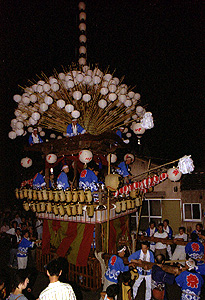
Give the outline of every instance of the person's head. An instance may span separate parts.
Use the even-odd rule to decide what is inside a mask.
[[[13,293],[16,289],[23,290],[27,287],[28,282],[29,284],[28,274],[26,270],[22,269],[18,270],[13,273],[12,281],[11,282],[11,286]]]
[[[169,220],[167,219],[166,218],[163,222],[163,226],[166,228],[169,224]]]
[[[21,234],[21,230],[18,226],[15,231],[17,236],[20,236]]]
[[[190,271],[195,269],[196,264],[194,260],[190,258],[186,261],[186,268]]]
[[[121,256],[121,258],[125,256],[126,248],[126,246],[120,245],[119,245],[117,249],[117,253],[120,258]]]
[[[130,271],[125,271],[127,272],[123,272],[122,275],[122,282],[125,283],[129,283],[131,280],[131,275]]]
[[[13,221],[12,224],[12,228],[15,228],[16,229],[18,224],[17,221]]]
[[[155,258],[157,264],[163,265],[165,262],[165,256],[162,254],[158,254]]]
[[[163,223],[159,223],[158,225],[158,229],[159,233],[162,233],[163,231]]]
[[[155,225],[155,223],[156,222],[152,221],[150,223],[150,228],[153,229],[154,229]]]
[[[107,296],[114,299],[115,296],[118,295],[119,291],[119,288],[117,284],[112,284],[108,286],[106,290],[106,292]]]
[[[69,173],[69,169],[68,165],[65,165],[62,167],[62,171],[66,173]]]
[[[143,253],[146,254],[148,249],[149,249],[150,244],[149,243],[148,241],[143,241],[141,244],[141,248]]]
[[[198,240],[198,235],[194,232],[192,232],[191,235],[191,241],[193,242],[197,242]]]
[[[119,129],[122,133],[124,131],[124,127],[119,127]]]
[[[75,126],[77,125],[77,119],[72,119],[72,125]]]
[[[179,232],[181,236],[184,232],[185,234],[185,227],[179,227]]]
[[[26,221],[26,220],[24,216],[22,216],[21,221],[21,223],[25,223]]]
[[[38,132],[37,128],[34,128],[33,130],[33,134],[36,135],[38,134]]]
[[[48,276],[51,277],[58,277],[60,276],[62,272],[62,269],[60,261],[61,260],[55,259],[53,260],[52,260],[48,263],[46,267],[47,273]]]
[[[87,166],[90,170],[95,171],[99,171],[99,167],[97,165],[94,161],[92,161],[88,163]]]
[[[52,174],[54,173],[50,174],[50,179],[53,180],[54,180],[54,174]]]
[[[23,231],[23,236],[24,238],[28,238],[29,236],[29,232],[30,231],[27,230]]]
[[[199,233],[201,231],[203,227],[202,224],[198,223],[197,225],[196,223],[196,229]]]

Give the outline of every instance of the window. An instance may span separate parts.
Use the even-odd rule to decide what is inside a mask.
[[[142,209],[140,223],[140,228],[138,228],[142,231],[145,231],[149,226],[150,221],[154,221],[156,224],[156,225],[162,221],[162,215],[161,200],[145,199],[142,203]],[[131,217],[131,230],[136,230],[138,221],[138,215],[134,214]]]
[[[183,203],[183,220],[186,221],[190,221],[201,222],[201,204],[199,203]]]

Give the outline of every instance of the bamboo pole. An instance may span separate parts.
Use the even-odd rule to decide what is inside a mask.
[[[109,253],[109,226],[110,210],[110,191],[108,187],[108,191],[107,206],[107,253]],[[108,159],[108,176],[110,173],[110,167],[111,155],[109,152]]]

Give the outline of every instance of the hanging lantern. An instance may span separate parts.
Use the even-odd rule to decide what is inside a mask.
[[[31,159],[27,157],[26,157],[22,159],[21,160],[21,166],[25,168],[27,168],[31,166],[32,164],[32,159]]]
[[[91,100],[91,96],[88,94],[84,94],[82,98],[84,102],[89,102]]]
[[[21,101],[21,95],[14,95],[13,98],[14,101],[18,103],[19,102]]]
[[[77,119],[78,118],[80,117],[80,112],[77,110],[75,110],[71,112],[72,117]]]
[[[60,98],[57,102],[56,101],[57,105],[60,109],[64,108],[65,104],[65,101],[61,99]]]
[[[89,150],[83,150],[79,152],[79,159],[82,163],[86,163],[86,164],[90,162],[92,160],[93,156],[92,152]]]
[[[170,180],[175,182],[176,181],[180,180],[180,179],[182,175],[182,174],[179,170],[179,168],[177,168],[173,167],[173,168],[168,169],[167,173],[168,177],[169,180],[170,178]]]
[[[117,155],[115,154],[111,154],[110,157],[110,161],[111,163],[115,163],[117,160]],[[107,160],[109,163],[109,155],[107,155]]]
[[[79,26],[80,31],[86,31],[86,24],[84,23],[80,23]]]
[[[151,112],[146,112],[144,115],[142,120],[141,121],[142,126],[146,129],[150,129],[154,127],[154,124],[152,114]]]
[[[73,110],[74,112],[74,106],[71,104],[67,104],[65,107],[66,112],[71,113]]]
[[[57,156],[54,154],[49,154],[46,156],[46,160],[47,162],[52,164],[56,162],[57,160]]]
[[[118,188],[120,181],[120,175],[116,174],[109,174],[105,176],[105,184],[107,188],[108,189],[112,191],[116,191]]]
[[[80,100],[82,96],[82,93],[79,91],[75,91],[73,94],[73,98],[76,100]]]
[[[41,105],[40,103],[40,109],[42,112],[46,112],[44,111],[48,110],[48,105],[46,103],[42,103]]]
[[[8,135],[10,139],[15,139],[16,137],[17,136],[15,131],[10,131]]]
[[[141,135],[145,132],[145,128],[143,127],[141,123],[133,123],[132,125],[132,129],[135,134],[137,135]]]
[[[98,101],[98,106],[103,109],[107,106],[107,101],[103,99],[102,99]]]

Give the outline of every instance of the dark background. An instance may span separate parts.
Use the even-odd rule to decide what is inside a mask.
[[[115,75],[120,78],[125,75],[124,83],[131,87],[136,85],[135,92],[141,93],[142,105],[147,104],[147,111],[151,111],[154,117],[155,126],[152,130],[147,130],[142,139],[142,145],[139,152],[143,155],[159,158],[159,163],[176,159],[191,154],[197,170],[202,170],[204,165],[204,132],[203,119],[204,99],[202,99],[203,87],[202,73],[203,67],[203,8],[202,1],[177,1],[143,0],[115,1],[96,0],[86,2],[87,24],[87,48],[88,62],[92,64],[97,63],[103,72],[109,65],[112,72],[116,69]],[[37,79],[36,74],[40,76],[42,71],[49,76],[53,74],[54,67],[59,73],[65,67],[78,60],[79,38],[78,1],[71,0],[45,1],[10,0],[1,2],[0,15],[0,68],[1,72],[0,117],[1,122],[0,141],[0,199],[1,203],[7,203],[13,196],[13,192],[18,182],[27,175],[28,171],[20,167],[20,159],[26,155],[22,150],[26,138],[9,139],[10,123],[17,105],[13,100],[13,95],[22,92],[18,85],[24,86],[29,85],[28,80]],[[136,139],[132,143],[136,149]]]

